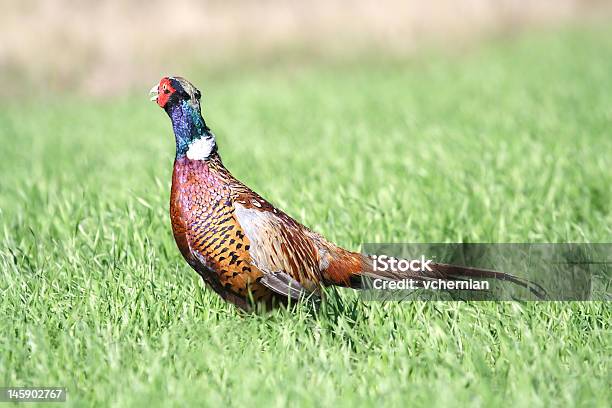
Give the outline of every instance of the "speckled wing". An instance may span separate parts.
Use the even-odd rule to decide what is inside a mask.
[[[234,202],[235,216],[250,242],[249,252],[252,264],[262,271],[264,275],[261,282],[274,291],[293,298],[300,298],[317,291],[322,280],[321,267],[322,251],[317,242],[311,237],[312,232],[254,193],[250,192],[240,195]]]

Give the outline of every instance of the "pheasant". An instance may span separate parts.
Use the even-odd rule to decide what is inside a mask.
[[[430,265],[432,272],[404,273],[376,271],[371,257],[340,248],[287,215],[234,177],[224,166],[219,154],[215,136],[208,127],[201,114],[201,92],[183,77],[165,77],[151,89],[151,97],[170,117],[176,141],[176,154],[174,163],[170,201],[170,216],[174,238],[182,255],[190,266],[202,277],[206,284],[224,299],[245,310],[251,310],[258,304],[269,307],[318,295],[322,287],[332,285],[358,289],[362,287],[363,277],[390,280],[413,278],[420,282],[430,279],[458,280],[464,277],[479,277],[509,280],[538,293],[541,287],[509,274],[487,270],[436,263]]]

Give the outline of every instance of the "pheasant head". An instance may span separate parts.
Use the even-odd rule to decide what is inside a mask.
[[[176,158],[187,156],[191,160],[205,160],[213,156],[217,149],[215,138],[202,117],[200,103],[201,93],[197,88],[184,78],[171,76],[162,78],[159,83],[150,90],[151,100],[156,102],[171,118],[176,141]]]
[[[189,103],[198,111],[200,111],[200,103],[201,93],[195,86],[185,79],[181,77],[165,77],[160,80],[161,81],[150,90],[151,100],[156,102],[162,108],[166,110],[174,105],[179,104],[184,101]]]

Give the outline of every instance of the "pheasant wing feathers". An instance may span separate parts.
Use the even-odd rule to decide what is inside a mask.
[[[295,298],[303,296],[304,293],[297,294],[296,290],[309,294],[316,289],[320,280],[319,256],[317,248],[305,231],[304,227],[282,212],[277,210],[270,204],[258,197],[235,201],[235,215],[240,225],[250,242],[249,252],[252,263],[265,274],[261,282],[276,292]]]

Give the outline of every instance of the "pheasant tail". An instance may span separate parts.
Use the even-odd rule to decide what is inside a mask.
[[[390,281],[398,281],[408,279],[414,280],[416,284],[422,286],[423,282],[430,280],[457,281],[468,279],[492,279],[511,282],[527,289],[540,299],[546,299],[546,290],[538,284],[511,274],[487,269],[462,266],[440,263],[428,263],[430,271],[426,268],[417,272],[400,272],[380,269],[375,267],[374,257],[342,250],[339,255],[329,264],[328,271],[324,275],[332,285],[348,287],[356,289],[363,289],[365,282],[375,279],[380,279]],[[418,264],[414,269],[420,269]]]

